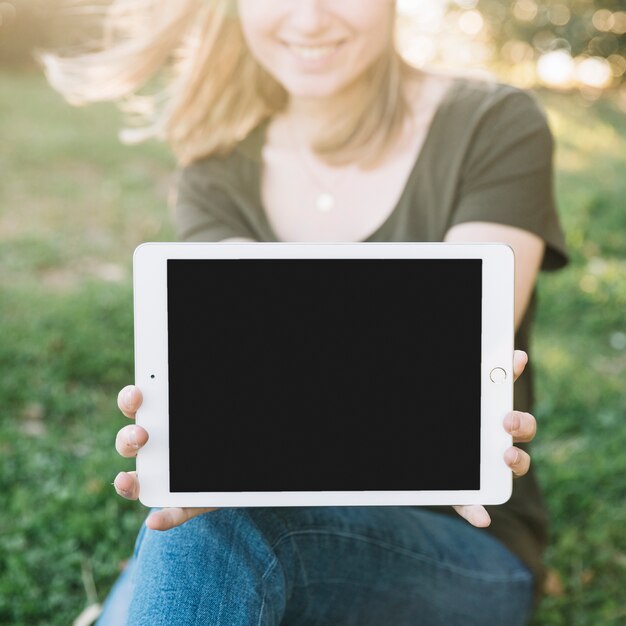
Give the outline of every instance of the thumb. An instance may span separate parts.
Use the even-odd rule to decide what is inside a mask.
[[[453,507],[459,515],[475,527],[483,528],[489,526],[491,523],[491,519],[485,508],[481,505],[453,505]]]
[[[146,521],[146,525],[149,529],[162,531],[171,529],[184,523],[192,518],[204,513],[216,510],[216,508],[181,508],[171,507],[159,510],[150,514]]]

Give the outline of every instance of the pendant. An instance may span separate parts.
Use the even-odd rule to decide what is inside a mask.
[[[316,208],[321,212],[327,212],[333,209],[335,205],[335,200],[334,196],[326,192],[322,192],[324,193],[319,194],[316,200]]]

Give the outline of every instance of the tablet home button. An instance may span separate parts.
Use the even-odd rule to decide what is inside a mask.
[[[501,368],[495,368],[491,370],[490,376],[491,380],[495,383],[501,383],[505,381],[506,377],[506,371]]]

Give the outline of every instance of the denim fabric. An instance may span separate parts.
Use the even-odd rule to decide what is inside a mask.
[[[97,626],[179,625],[267,626],[276,624],[306,626],[407,626],[516,626],[526,624],[531,612],[533,577],[527,567],[498,540],[462,519],[419,508],[407,507],[283,507],[226,509],[205,513],[170,531],[152,531],[143,524],[131,559],[110,593]]]

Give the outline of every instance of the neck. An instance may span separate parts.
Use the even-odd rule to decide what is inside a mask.
[[[346,106],[346,102],[352,98],[356,92],[364,87],[362,79],[358,79],[337,93],[327,97],[306,97],[290,96],[287,106],[284,113],[290,125],[298,130],[298,134],[309,143],[315,137],[319,130],[332,124],[333,118]]]
[[[285,116],[289,119],[291,124],[295,125],[302,133],[305,137],[310,137],[315,133],[315,129],[320,127],[328,120],[333,109],[334,108],[329,98],[301,98],[291,96],[285,111]]]

